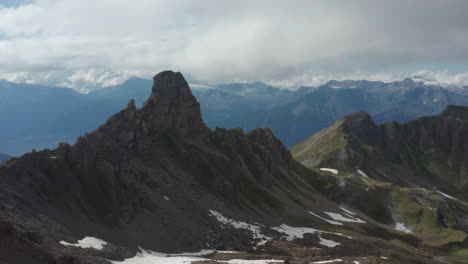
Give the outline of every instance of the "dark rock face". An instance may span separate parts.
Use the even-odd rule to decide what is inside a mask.
[[[209,215],[210,208],[239,220],[253,220],[276,225],[289,216],[311,217],[304,207],[322,199],[322,204],[337,207],[333,203],[317,196],[312,183],[320,177],[297,163],[277,138],[268,129],[257,129],[245,135],[241,130],[209,129],[203,124],[199,105],[181,74],[172,72],[162,72],[155,76],[152,94],[141,109],[137,109],[133,100],[121,111],[113,116],[94,132],[80,137],[74,145],[62,144],[56,149],[30,153],[10,160],[0,167],[0,218],[45,237],[35,245],[41,254],[66,263],[80,263],[80,259],[86,259],[85,263],[100,263],[101,258],[95,257],[93,251],[72,250],[57,243],[62,240],[73,243],[86,236],[93,236],[123,247],[115,251],[100,253],[113,260],[132,256],[138,246],[148,249],[165,252],[193,251],[208,248],[245,250],[255,243],[250,234],[244,234],[233,229],[223,229],[215,218]]]
[[[203,122],[201,115],[200,106],[196,99],[192,94],[188,85],[181,73],[176,73],[169,71],[159,73],[155,76],[151,95],[140,110],[136,108],[134,100],[130,101],[124,110],[110,118],[107,123],[98,129],[98,133],[105,134],[117,138],[120,144],[130,149],[142,150],[144,145],[151,144],[152,139],[162,134],[172,132],[182,135],[188,133],[207,132],[208,129]]]
[[[183,77],[181,73],[176,73],[168,71],[157,74],[154,78],[154,82],[150,98],[144,103],[143,110],[143,119],[153,121],[145,126],[151,131],[152,128],[162,131],[166,129],[181,129],[190,131],[207,129],[201,117],[200,105],[192,94],[188,84]]]
[[[41,250],[37,245],[39,238],[34,239],[34,234],[19,231],[12,223],[0,219],[0,263],[48,263],[52,262],[53,258],[51,255]]]

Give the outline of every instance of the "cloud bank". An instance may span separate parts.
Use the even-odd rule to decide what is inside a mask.
[[[181,71],[203,82],[262,81],[287,85],[313,84],[327,78],[340,79],[374,78],[393,79],[409,74],[407,69],[424,69],[424,65],[437,65],[436,71],[423,71],[434,79],[466,84],[468,79],[462,71],[455,73],[444,71],[444,65],[463,64],[468,60],[468,1],[408,0],[378,1],[372,0],[350,1],[284,1],[268,0],[250,1],[246,0],[230,1],[202,0],[198,1],[126,0],[55,0],[17,1],[0,2],[0,78],[42,83],[46,82],[86,90],[118,83],[130,76],[150,77],[158,71],[168,69]]]

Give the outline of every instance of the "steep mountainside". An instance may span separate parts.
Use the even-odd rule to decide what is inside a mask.
[[[468,228],[467,194],[468,182],[468,107],[458,106],[448,106],[440,115],[423,117],[401,125],[395,122],[377,126],[367,113],[361,112],[347,116],[290,149],[296,160],[315,171],[324,173],[347,182],[354,182],[361,193],[371,189],[379,190],[374,197],[368,197],[367,207],[379,209],[369,210],[365,213],[378,221],[385,222],[385,218],[379,219],[382,214],[388,215],[396,221],[400,221],[427,243],[432,245],[443,246],[446,254],[462,258],[459,263],[464,263],[468,258],[468,254],[460,249],[465,245]],[[347,196],[350,203],[359,207],[363,201],[356,195]]]
[[[431,115],[441,112],[448,104],[468,105],[468,87],[459,87],[433,84],[429,85],[408,78],[402,81],[388,83],[364,81],[331,81],[319,87],[304,87],[296,91],[280,89],[261,83],[235,83],[215,86],[194,85],[193,92],[197,99],[201,103],[204,119],[209,128],[221,127],[232,128],[240,127],[247,131],[259,127],[269,127],[287,147],[293,145],[314,133],[330,125],[336,120],[345,115],[360,111],[365,111],[371,114],[377,123],[396,121],[405,122],[427,115]],[[79,94],[70,89],[0,82],[0,109],[0,123],[8,124],[9,128],[0,133],[0,152],[18,155],[36,149],[56,147],[60,141],[72,143],[77,136],[93,130],[114,113],[123,108],[130,99],[134,98],[137,106],[141,105],[149,94],[147,87],[151,85],[151,80],[132,78],[122,84],[94,91],[88,94]]]
[[[113,116],[95,131],[80,137],[74,145],[62,144],[56,149],[29,153],[0,165],[0,263],[107,263],[111,260],[126,263],[165,258],[179,258],[175,255],[158,254],[145,251],[133,258],[138,248],[162,252],[191,252],[204,249],[235,250],[241,252],[224,252],[204,251],[207,259],[274,259],[295,264],[340,258],[343,263],[380,263],[385,260],[395,263],[439,263],[433,256],[433,246],[424,244],[418,238],[377,222],[349,206],[345,199],[347,191],[339,180],[307,169],[294,160],[288,151],[268,129],[256,129],[246,134],[241,130],[210,129],[203,123],[199,105],[181,74],[167,71],[155,75],[152,93],[140,109],[132,99],[126,108]]]
[[[395,123],[386,123],[379,126],[375,125],[368,114],[363,112],[347,116],[303,142],[293,148],[293,153],[298,160],[311,167],[329,166],[341,169],[349,169],[360,168],[367,171],[374,178],[397,183],[406,186],[420,185],[429,188],[433,186],[438,186],[453,194],[465,195],[468,181],[468,117],[468,107],[454,106],[448,106],[440,115],[420,118],[402,125]]]

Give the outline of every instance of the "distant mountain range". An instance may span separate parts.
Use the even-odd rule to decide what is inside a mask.
[[[213,86],[205,85],[192,85],[194,94],[200,103],[204,120],[209,127],[241,128],[248,131],[258,127],[268,127],[288,146],[292,146],[312,134],[327,126],[344,115],[360,111],[365,111],[372,115],[375,122],[380,123],[392,121],[405,122],[422,116],[435,114],[441,111],[448,105],[468,105],[468,88],[435,84],[427,84],[408,78],[402,81],[390,83],[363,81],[331,81],[319,87],[303,87],[295,91],[277,88],[261,83],[238,83]],[[147,88],[153,81],[136,78],[132,78],[118,86],[106,88],[86,94],[80,94],[71,89],[12,83],[0,80],[0,123],[8,127],[0,132],[0,152],[16,155],[35,149],[53,148],[60,142],[74,142],[77,136],[93,130],[113,113],[124,107],[130,98],[134,98],[138,106],[148,95]]]

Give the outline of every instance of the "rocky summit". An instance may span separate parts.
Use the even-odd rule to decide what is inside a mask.
[[[298,147],[292,151],[309,169],[297,162],[286,147],[265,127],[245,133],[240,129],[207,128],[202,119],[200,106],[181,73],[166,71],[155,75],[151,94],[141,108],[137,108],[134,101],[93,132],[79,137],[73,145],[63,143],[53,150],[34,151],[8,160],[0,166],[0,263],[81,263],[298,263],[445,263],[451,250],[462,250],[465,240],[462,218],[467,208],[463,201],[421,188],[417,189],[402,179],[404,174],[384,174],[377,168],[372,172],[371,164],[380,164],[380,156],[366,150],[409,151],[409,140],[415,140],[422,157],[431,157],[431,149],[444,150],[437,162],[453,156],[449,171],[464,171],[464,149],[457,146],[464,140],[465,123],[452,112],[440,117],[427,118],[409,125],[387,124],[378,128],[365,113],[349,116],[315,136],[313,155],[308,156],[309,147]],[[350,173],[350,177],[339,177],[342,172],[332,168],[317,169],[309,164],[352,168],[350,164],[357,164],[370,175]],[[383,181],[393,176],[401,188]],[[442,178],[433,178],[435,183],[449,183]],[[444,228],[444,237],[437,237],[437,232]],[[425,167],[410,167],[416,171]],[[420,217],[427,221],[420,225]],[[446,131],[438,135],[434,131]],[[302,156],[312,160],[305,162]]]

